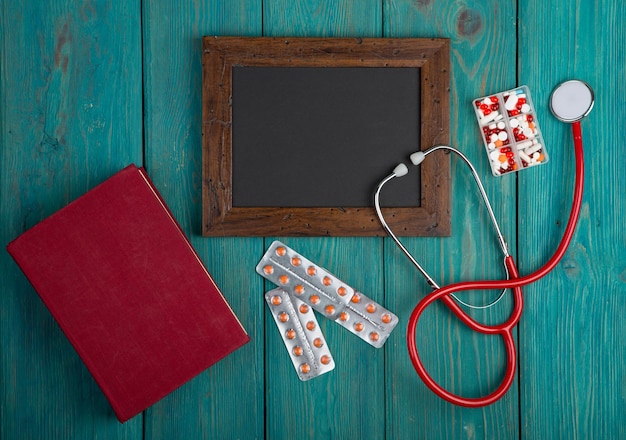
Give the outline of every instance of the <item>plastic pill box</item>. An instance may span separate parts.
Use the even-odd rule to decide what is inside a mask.
[[[548,162],[548,157],[535,112],[528,87],[521,86],[514,89],[473,100],[473,105],[494,176],[500,176],[507,173],[524,169]]]

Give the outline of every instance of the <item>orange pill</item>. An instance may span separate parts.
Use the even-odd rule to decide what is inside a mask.
[[[311,369],[309,365],[306,363],[304,363],[300,365],[300,371],[305,374],[309,373]]]
[[[544,154],[540,154],[538,160],[538,162],[543,162],[545,158]]]
[[[306,324],[306,328],[310,331],[314,330],[316,326],[315,322],[313,321],[308,321]]]
[[[286,332],[286,337],[289,339],[294,339],[296,337],[296,333],[295,330],[291,329],[288,329]]]
[[[300,266],[302,262],[300,258],[298,257],[293,257],[291,261],[291,264],[294,266]]]
[[[326,355],[324,355],[320,358],[320,362],[325,365],[327,365],[329,364],[331,360],[330,356]]]
[[[292,351],[295,356],[301,356],[303,353],[303,348],[299,346],[295,346]]]
[[[304,314],[308,312],[309,311],[309,307],[305,304],[302,304],[299,308],[300,313]]]
[[[496,148],[497,146],[498,148],[503,146],[503,141],[499,139],[497,140],[496,140],[494,144],[495,144]]]
[[[366,306],[366,311],[371,314],[372,312],[373,314],[376,310],[376,306],[373,304],[371,303]]]
[[[391,322],[391,315],[390,315],[386,313],[382,315],[381,319],[383,323],[387,324]]]
[[[280,284],[286,285],[289,281],[289,277],[286,275],[281,275],[278,280]]]
[[[323,345],[323,340],[320,338],[315,338],[313,342],[313,345],[317,348],[321,348],[324,344]]]
[[[304,293],[304,286],[300,285],[296,285],[294,288],[294,292],[298,295],[302,295],[300,294]]]
[[[276,295],[272,297],[271,302],[274,305],[280,305],[282,302],[282,298],[280,296]]]
[[[323,279],[323,284],[326,286],[330,286],[332,283],[332,279],[330,277],[326,276]]]
[[[342,312],[339,317],[341,321],[345,322],[346,321],[349,319],[349,314],[346,312]]]
[[[271,275],[274,271],[274,267],[271,265],[265,265],[263,269],[264,273],[268,275]]]
[[[337,289],[337,293],[341,296],[345,296],[347,293],[347,289],[343,286],[342,286]]]
[[[278,316],[280,322],[284,323],[288,321],[289,319],[289,315],[285,312],[281,312]]]
[[[332,305],[327,305],[325,308],[325,312],[329,315],[331,315],[335,313],[335,307]]]
[[[364,324],[360,322],[358,322],[354,324],[354,329],[358,332],[362,331],[364,328]]]
[[[282,246],[280,246],[276,248],[276,251],[275,251],[278,256],[284,256],[286,253],[286,248]]]
[[[356,293],[352,296],[351,301],[351,302],[356,303],[360,303],[361,299],[360,295]]]
[[[371,332],[369,336],[369,339],[374,342],[375,342],[379,340],[379,334],[376,332]]]
[[[309,266],[307,269],[307,273],[309,276],[313,276],[316,275],[317,272],[315,267],[313,266]]]
[[[310,298],[310,302],[313,304],[318,304],[320,301],[320,297],[317,295],[312,295]]]
[[[499,161],[499,162],[503,163],[507,162],[508,159],[506,155],[499,155],[498,159]]]

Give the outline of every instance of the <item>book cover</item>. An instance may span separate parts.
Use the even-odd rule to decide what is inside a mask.
[[[249,337],[144,170],[130,165],[54,214],[25,232],[8,245],[7,249],[31,283],[103,391],[120,421],[126,421],[249,341]]]

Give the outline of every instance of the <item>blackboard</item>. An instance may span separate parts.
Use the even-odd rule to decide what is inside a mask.
[[[399,162],[406,162],[409,154],[437,143],[447,143],[449,135],[449,42],[443,39],[288,39],[266,38],[204,37],[203,61],[203,235],[225,235],[384,235],[372,206],[375,187]],[[434,155],[403,179],[395,179],[386,186],[382,198],[389,224],[401,235],[449,235],[449,161],[445,155]]]
[[[233,71],[233,207],[273,207],[277,206],[300,207],[361,207],[370,205],[376,185],[387,172],[419,148],[419,68],[381,68],[235,67]],[[391,181],[383,199],[386,206],[420,206],[419,172],[414,172],[405,178]]]

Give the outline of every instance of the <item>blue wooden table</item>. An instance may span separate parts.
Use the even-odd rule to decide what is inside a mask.
[[[319,438],[486,438],[491,439],[626,438],[626,319],[626,265],[624,139],[626,80],[626,5],[620,1],[519,1],[340,0],[70,1],[0,0],[0,244],[4,244],[131,162],[144,165],[249,333],[253,341],[126,424],[118,424],[102,393],[41,301],[6,252],[0,253],[0,439],[54,438],[64,439]],[[523,275],[539,267],[556,247],[567,217],[574,178],[570,128],[552,118],[546,105],[552,88],[563,79],[580,78],[594,86],[597,104],[583,126],[588,171],[581,218],[573,244],[562,262],[549,277],[525,289],[526,309],[516,333],[520,359],[517,378],[510,392],[496,404],[479,410],[456,407],[431,394],[414,372],[407,353],[404,333],[411,310],[430,289],[388,238],[284,238],[285,242],[397,313],[401,322],[383,350],[373,349],[332,323],[320,322],[338,365],[332,373],[303,384],[297,379],[263,301],[263,293],[271,287],[255,274],[254,266],[273,238],[201,238],[201,37],[205,35],[367,37],[445,37],[451,39],[451,141],[472,159],[483,179]],[[441,282],[502,277],[500,256],[484,210],[463,166],[452,159],[452,237],[405,239],[405,243]],[[471,107],[471,99],[523,84],[530,86],[551,160],[547,165],[499,178],[492,178]],[[500,382],[506,360],[501,340],[468,332],[444,307],[435,306],[420,320],[417,343],[435,377],[452,391],[471,396],[485,395]],[[485,322],[503,321],[512,307],[509,300],[474,316]],[[470,292],[464,298],[474,302],[488,301],[494,293]]]

